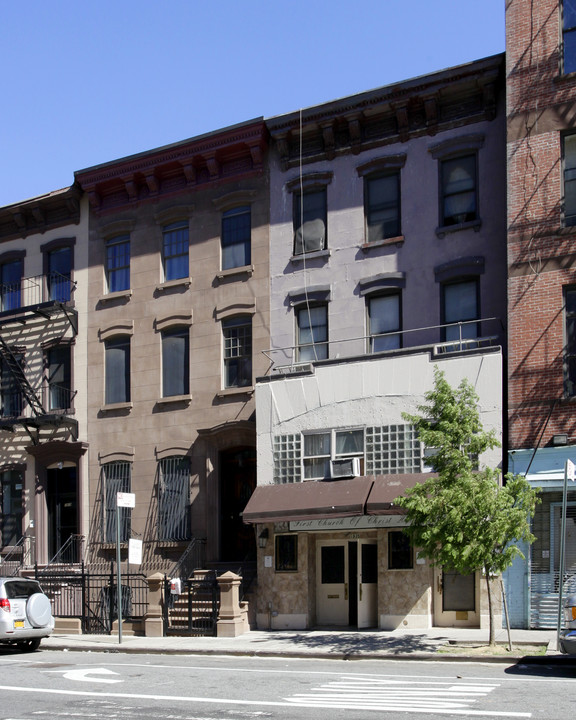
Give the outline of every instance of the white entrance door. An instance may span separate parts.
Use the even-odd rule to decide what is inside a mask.
[[[479,627],[480,623],[479,602],[480,595],[479,588],[479,577],[477,572],[469,575],[461,575],[453,571],[445,570],[441,568],[435,568],[434,575],[434,625],[444,627]]]
[[[339,541],[318,541],[317,548],[317,624],[322,625],[368,627],[377,626],[377,546],[375,541]]]

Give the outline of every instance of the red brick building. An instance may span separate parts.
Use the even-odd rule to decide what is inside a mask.
[[[576,5],[568,0],[508,0],[506,13],[508,212],[508,285],[509,359],[508,368],[509,470],[523,474],[542,491],[542,501],[533,525],[537,540],[532,547],[530,562],[524,567],[524,591],[520,600],[518,576],[513,584],[517,613],[536,628],[556,624],[560,514],[565,459],[576,457]],[[576,584],[576,533],[571,522],[567,539],[567,569]],[[576,491],[570,495],[569,515],[576,515]]]

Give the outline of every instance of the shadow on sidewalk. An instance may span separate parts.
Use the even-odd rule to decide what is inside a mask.
[[[312,631],[308,633],[293,633],[285,634],[281,632],[268,634],[266,641],[283,642],[295,648],[303,648],[320,651],[359,655],[363,653],[380,653],[393,654],[420,653],[435,653],[439,647],[446,643],[447,638],[439,638],[435,641],[431,641],[430,637],[424,634],[420,635],[412,634],[400,637],[394,636],[387,636],[382,632],[370,634],[338,632],[326,632]]]

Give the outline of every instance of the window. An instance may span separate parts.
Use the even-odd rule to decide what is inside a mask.
[[[576,134],[563,136],[563,155],[564,167],[563,171],[564,177],[564,226],[572,226],[576,225]]]
[[[477,338],[479,334],[478,323],[468,322],[479,318],[478,309],[479,305],[478,292],[479,292],[477,278],[442,285],[443,297],[443,324],[447,326],[443,328],[443,341],[459,341],[463,339],[470,339]],[[452,324],[453,323],[464,323],[462,324]]]
[[[48,386],[48,409],[50,410],[71,408],[71,348],[67,344],[49,349],[46,354],[47,388]]]
[[[177,327],[162,332],[162,396],[167,397],[189,395],[189,327]]]
[[[23,265],[22,260],[19,259],[3,263],[0,267],[0,290],[1,310],[5,311],[17,309],[21,307],[21,285],[23,269]]]
[[[50,301],[66,302],[70,300],[71,294],[72,249],[68,247],[62,247],[48,253],[48,273],[47,280],[49,297]]]
[[[305,480],[331,478],[331,461],[344,458],[357,457],[363,460],[364,454],[364,429],[355,430],[337,430],[319,433],[310,433],[303,436],[304,445],[303,452],[303,476]]]
[[[413,553],[411,544],[407,535],[401,531],[389,531],[388,536],[388,568],[392,570],[405,569],[413,569]]]
[[[14,546],[22,537],[22,524],[23,508],[22,504],[23,492],[23,481],[22,474],[16,470],[5,470],[0,475],[0,505],[2,512],[0,513],[1,541],[1,547]]]
[[[106,275],[108,290],[111,293],[124,291],[130,289],[130,240],[128,235],[122,235],[110,239],[106,244]]]
[[[275,568],[276,572],[297,572],[298,568],[298,535],[275,535]]]
[[[401,233],[400,222],[400,174],[395,172],[365,178],[365,211],[367,230],[367,239],[368,243],[394,237],[398,237]]]
[[[119,513],[120,525],[120,542],[127,542],[130,536],[130,508],[123,507],[117,508],[117,492],[131,492],[131,463],[124,461],[106,463],[102,468],[102,482],[104,515],[103,530],[104,542],[112,543],[117,541],[117,513]]]
[[[400,348],[402,343],[402,337],[398,332],[401,328],[401,305],[399,292],[390,294],[367,297],[368,319],[369,352],[373,353]]]
[[[250,265],[251,261],[251,210],[249,206],[241,206],[224,212],[222,218],[221,244],[222,260],[222,269],[225,270]]]
[[[563,72],[566,74],[576,71],[576,4],[575,0],[563,0],[562,6],[563,10]]]
[[[130,338],[127,336],[119,336],[106,341],[105,344],[105,404],[125,403],[130,402]]]
[[[296,361],[301,362],[314,361],[328,358],[328,328],[327,305],[319,305],[311,306],[306,304],[296,309],[297,335]]]
[[[422,452],[421,445],[414,427],[408,424],[396,424],[385,426],[366,427],[366,473],[371,475],[382,474],[415,473],[422,471]]]
[[[24,353],[9,350],[8,353],[5,352],[0,364],[0,391],[3,417],[19,417],[22,415],[24,404],[23,394],[19,382],[13,373],[23,374],[24,358]]]
[[[222,321],[224,348],[224,387],[229,388],[252,386],[252,322],[250,317],[240,317],[227,319]]]
[[[189,538],[190,476],[190,462],[188,457],[182,456],[174,456],[160,460],[159,464],[158,507],[158,540],[183,540]]]
[[[565,338],[564,359],[565,389],[567,396],[576,396],[576,288],[565,288],[564,298],[565,304]]]
[[[327,199],[326,188],[321,188],[294,194],[294,215],[293,219],[294,233],[294,255],[298,255],[323,250],[327,247]]]
[[[446,226],[457,225],[476,220],[478,216],[477,207],[477,199],[476,154],[469,155],[443,160],[440,164],[440,173],[441,191],[440,226]]]
[[[184,222],[180,222],[165,226],[163,230],[163,253],[164,275],[165,281],[176,280],[189,277],[189,259],[188,255],[189,243],[189,236],[188,223]]]

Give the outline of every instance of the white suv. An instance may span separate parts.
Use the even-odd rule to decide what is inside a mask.
[[[43,592],[38,582],[34,580],[17,577],[0,577],[0,642],[15,645],[22,651],[32,651],[38,648],[43,637],[47,637],[53,632],[54,622],[50,600]]]

